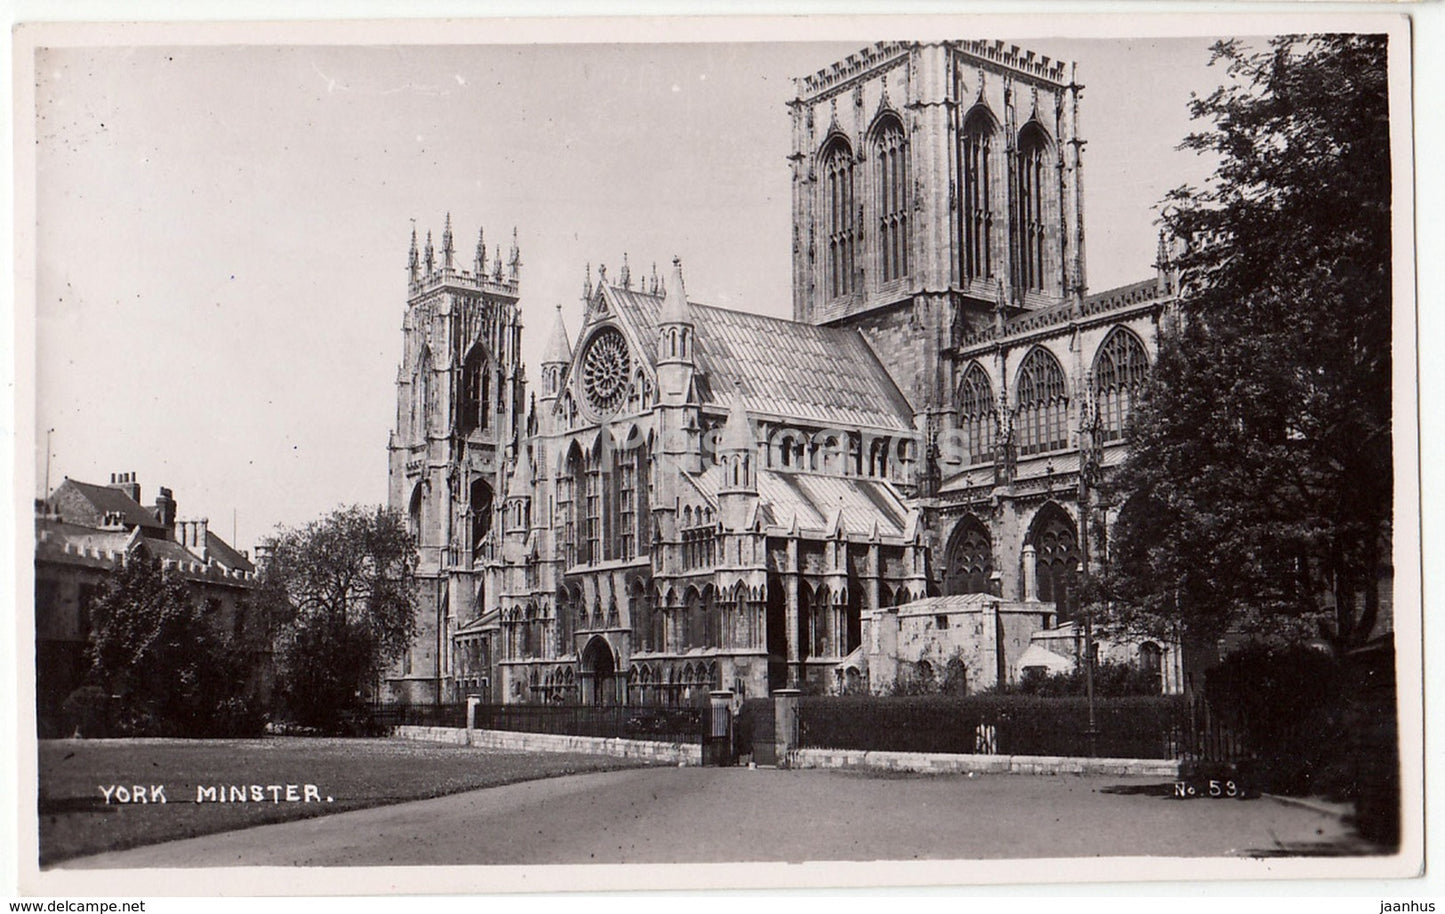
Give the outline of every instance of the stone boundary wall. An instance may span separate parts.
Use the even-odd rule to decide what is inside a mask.
[[[697,766],[703,761],[701,744],[651,741],[491,730],[402,725],[392,729],[393,738],[516,751],[569,752],[605,755],[616,757],[639,759],[663,763]]]
[[[790,768],[872,768],[930,773],[1052,774],[1082,774],[1115,776],[1134,775],[1155,776],[1176,779],[1180,776],[1180,762],[1176,760],[1152,759],[1124,759],[1036,756],[978,755],[832,749],[798,749],[789,754]]]

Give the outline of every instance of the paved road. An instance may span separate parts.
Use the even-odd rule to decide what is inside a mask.
[[[627,863],[907,859],[971,859],[1096,856],[1229,856],[1302,852],[1367,852],[1336,817],[1271,800],[1174,800],[1160,779],[1062,776],[905,776],[839,771],[647,768],[549,779],[209,836],[68,861],[65,868],[279,865],[327,866]]]

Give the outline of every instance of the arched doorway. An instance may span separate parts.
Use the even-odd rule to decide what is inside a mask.
[[[580,682],[582,703],[592,705],[609,705],[617,703],[616,678],[616,666],[612,651],[606,640],[599,636],[591,639],[587,644],[581,656]]]

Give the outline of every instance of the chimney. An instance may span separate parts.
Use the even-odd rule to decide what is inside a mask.
[[[176,521],[177,505],[173,497],[173,493],[170,488],[162,486],[159,490],[154,507],[154,513],[158,522],[168,529],[174,528]]]
[[[176,541],[181,545],[194,553],[204,561],[208,561],[207,537],[208,519],[203,518],[194,520],[185,520],[176,522]]]
[[[132,472],[112,473],[109,487],[117,489],[123,492],[136,502],[140,503],[141,492],[136,473]]]

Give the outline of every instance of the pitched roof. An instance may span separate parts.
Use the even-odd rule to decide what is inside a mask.
[[[907,509],[893,488],[880,480],[761,469],[758,473],[758,490],[766,521],[776,525],[789,525],[795,515],[800,529],[828,530],[836,513],[841,511],[841,521],[846,534],[870,536],[876,521],[879,536],[902,537],[907,523]],[[711,471],[720,472],[715,466]]]
[[[71,487],[88,501],[100,515],[112,512],[120,514],[126,526],[136,526],[157,530],[165,529],[154,514],[121,490],[101,485],[90,484],[67,478],[61,485]]]
[[[946,614],[952,612],[975,612],[985,606],[999,602],[999,598],[983,593],[970,593],[924,598],[900,605],[898,609],[901,615]]]
[[[900,390],[857,329],[826,327],[691,302],[689,315],[696,328],[697,391],[704,405],[725,406],[734,384],[739,385],[748,412],[815,424],[912,431],[912,411]],[[641,291],[606,285],[603,290],[621,319],[631,324],[649,362],[655,362],[655,351],[649,344],[655,337],[663,299]]]
[[[232,547],[216,534],[207,529],[206,538],[206,547],[209,557],[218,564],[229,569],[238,569],[249,572],[255,571],[255,566],[250,560]]]
[[[59,521],[36,518],[37,553],[49,554],[53,552],[62,554],[68,551],[74,554],[83,555],[87,552],[104,556],[114,553],[126,553],[131,543],[135,531],[115,530],[102,530],[87,526]]]
[[[459,627],[453,635],[466,635],[483,632],[489,629],[495,629],[499,626],[500,614],[499,609],[492,609]]]
[[[185,565],[205,565],[203,559],[190,551],[180,544],[171,540],[150,538],[143,541],[141,546],[156,559],[162,561],[169,560]]]

